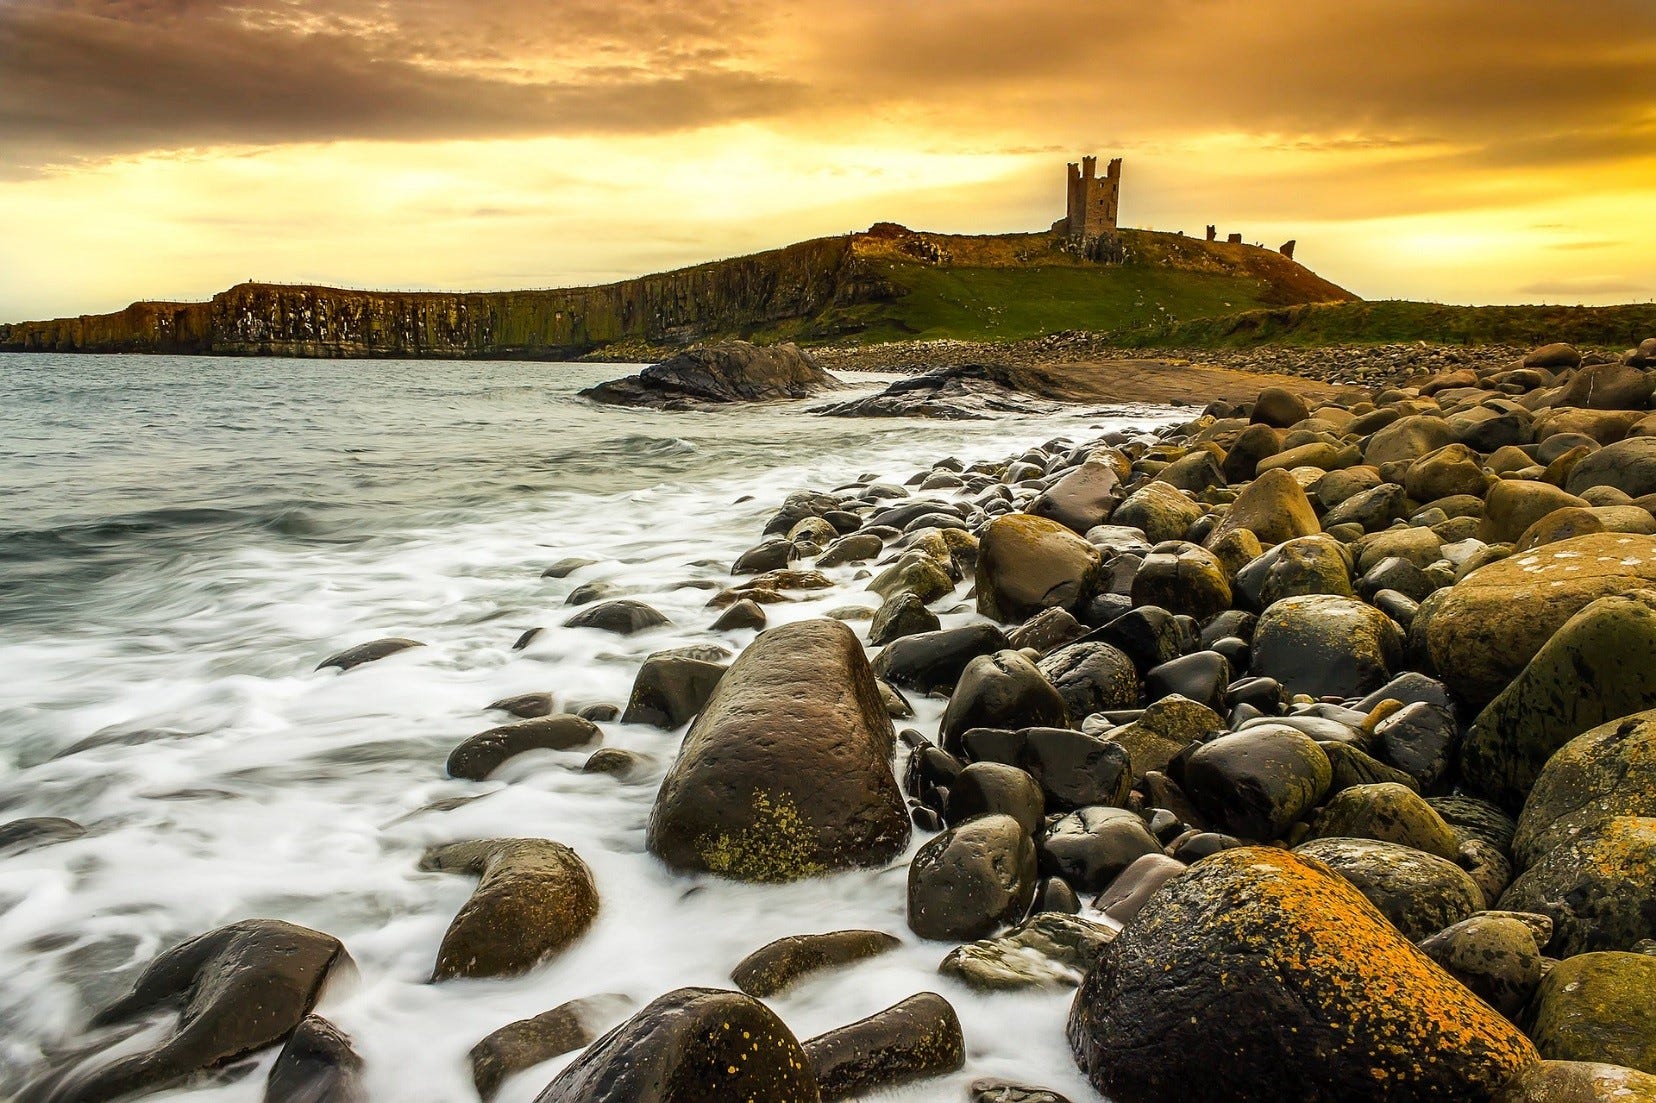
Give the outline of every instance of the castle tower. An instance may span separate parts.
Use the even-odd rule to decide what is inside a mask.
[[[1085,155],[1079,164],[1070,163],[1067,167],[1066,218],[1053,228],[1063,230],[1072,241],[1085,241],[1112,234],[1117,230],[1119,217],[1119,197],[1122,160],[1116,157],[1108,162],[1105,177],[1099,178],[1096,174],[1097,157]]]

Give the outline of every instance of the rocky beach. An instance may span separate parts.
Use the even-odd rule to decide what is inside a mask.
[[[96,843],[149,823],[131,807],[81,818],[43,813],[78,755],[159,751],[114,762],[182,783],[175,735],[106,733],[12,761],[4,807],[40,810],[0,825],[9,954],[28,954],[36,1006],[9,1005],[6,1056],[17,1098],[62,1103],[134,1097],[338,1101],[379,1097],[394,1083],[411,1098],[581,1101],[972,1099],[978,1103],[1441,1099],[1509,1103],[1656,1099],[1656,879],[1656,339],[1617,356],[1550,347],[1459,351],[1422,369],[1347,352],[1339,385],[1273,375],[1251,393],[1175,410],[1103,411],[1073,404],[1110,386],[1076,367],[966,373],[1031,406],[986,409],[982,393],[846,386],[792,348],[715,347],[585,393],[691,422],[779,398],[799,426],[901,425],[913,438],[879,454],[907,468],[808,480],[858,457],[824,457],[765,479],[775,497],[750,500],[746,546],[696,535],[710,498],[679,526],[670,578],[616,570],[599,544],[559,539],[531,575],[566,606],[525,629],[467,598],[468,622],[496,640],[464,652],[446,619],[314,657],[315,674],[285,677],[304,717],[401,684],[442,720],[410,743],[332,758],[333,801],[394,762],[405,813],[374,826],[341,805],[348,849],[383,856],[365,907],[391,924],[380,935],[348,906],[342,934],[315,925],[305,891],[262,884],[186,936],[39,929],[58,870],[107,896]],[[515,683],[458,738],[448,667],[467,685]],[[426,1088],[384,1064],[412,1043],[448,1054]],[[235,804],[236,792],[161,796],[187,831],[191,803]],[[661,526],[646,519],[626,545],[656,569]],[[269,703],[253,728],[316,739]],[[713,949],[684,970],[678,925]],[[285,876],[329,862],[327,854],[284,853]],[[958,447],[1011,434],[1027,440],[1015,453]],[[959,423],[952,455],[931,451],[927,434]],[[378,1021],[391,1012],[409,1037],[391,1044]],[[1179,365],[1127,369],[1170,382]],[[423,1013],[452,1023],[435,1044]]]

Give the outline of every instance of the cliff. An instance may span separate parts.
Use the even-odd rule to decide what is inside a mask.
[[[715,338],[879,341],[920,335],[1007,339],[1070,328],[1108,330],[1245,309],[1353,297],[1285,257],[1266,250],[1141,231],[1124,231],[1109,257],[1076,255],[1053,233],[969,237],[925,234],[882,223],[866,233],[824,239],[601,286],[558,290],[461,293],[368,292],[304,286],[241,284],[200,303],[139,302],[115,314],[0,325],[0,351],[199,353],[315,357],[572,358],[620,341],[670,347]]]

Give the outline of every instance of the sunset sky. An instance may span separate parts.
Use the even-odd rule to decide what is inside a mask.
[[[1626,302],[1656,298],[1656,0],[1097,0],[409,0],[0,0],[0,321],[109,310],[139,298],[199,299],[245,278],[376,287],[487,289],[599,282],[892,221],[952,233],[1042,229],[1063,213],[1063,164],[1083,153],[1125,157],[1122,224],[1200,234],[1206,222],[1272,246],[1297,237],[1301,262],[1361,295],[1471,302]]]

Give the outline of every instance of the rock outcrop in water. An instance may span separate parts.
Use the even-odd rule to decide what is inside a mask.
[[[763,347],[740,341],[731,341],[689,351],[644,369],[636,375],[609,381],[581,391],[580,395],[605,404],[675,410],[740,402],[757,402],[804,398],[841,387],[841,383],[792,344]]]

